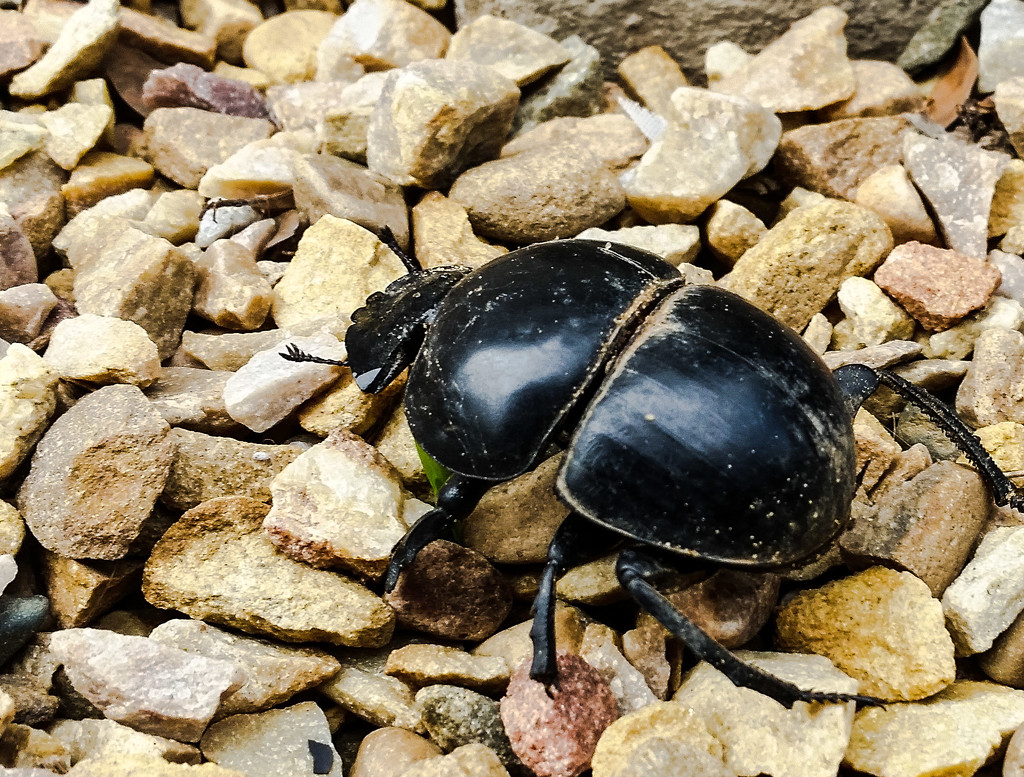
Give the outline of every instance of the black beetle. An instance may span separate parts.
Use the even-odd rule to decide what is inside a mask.
[[[436,507],[419,519],[395,548],[384,582],[388,591],[423,546],[444,535],[469,514],[488,487],[527,472],[561,440],[566,450],[555,489],[571,511],[552,541],[535,604],[533,678],[557,683],[553,641],[554,583],[557,575],[613,538],[633,541],[618,556],[617,577],[629,594],[702,659],[709,661],[738,685],[753,688],[790,707],[795,701],[880,701],[866,696],[804,690],[743,663],[680,613],[651,584],[664,573],[693,562],[757,570],[782,569],[820,552],[846,527],[856,484],[853,414],[881,382],[922,406],[980,469],[999,503],[1021,504],[1011,484],[957,416],[935,398],[892,373],[852,364],[831,372],[795,332],[738,296],[714,286],[686,285],[676,268],[654,255],[628,246],[576,239],[542,243],[511,252],[475,270],[446,268],[424,271],[393,245],[411,271],[356,311],[346,337],[349,366],[363,391],[378,392],[411,363],[405,398],[407,419],[418,443],[453,475],[439,493]],[[297,361],[322,361],[291,346],[284,357]]]

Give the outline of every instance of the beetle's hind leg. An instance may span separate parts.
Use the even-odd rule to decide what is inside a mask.
[[[796,701],[840,703],[851,701],[872,705],[880,705],[886,702],[874,697],[834,692],[808,691],[768,673],[744,663],[681,613],[650,584],[649,580],[672,571],[651,555],[637,548],[627,548],[620,553],[616,571],[620,583],[640,606],[652,615],[674,636],[680,640],[700,659],[706,661],[720,671],[735,685],[748,688],[769,696],[790,709]]]
[[[470,514],[492,483],[453,474],[439,491],[436,507],[423,515],[412,525],[404,536],[394,547],[384,579],[384,591],[388,593],[395,589],[401,571],[411,564],[422,549],[434,540],[450,537],[453,528]]]

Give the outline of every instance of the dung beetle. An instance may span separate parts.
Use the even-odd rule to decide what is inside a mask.
[[[920,405],[976,465],[999,503],[1020,506],[1021,498],[970,431],[946,405],[893,373],[854,363],[832,372],[795,332],[735,294],[711,285],[687,285],[677,269],[656,255],[624,245],[577,239],[540,243],[511,252],[475,270],[451,267],[423,271],[394,245],[410,273],[368,298],[346,333],[349,366],[363,391],[379,392],[410,364],[404,407],[414,437],[430,456],[454,474],[439,491],[436,507],[421,517],[394,549],[384,584],[390,592],[402,571],[430,541],[449,535],[491,486],[529,471],[559,443],[566,449],[555,490],[571,511],[552,539],[534,605],[532,678],[557,684],[554,638],[554,582],[569,566],[597,552],[609,537],[630,542],[618,555],[616,574],[623,588],[693,652],[719,669],[734,683],[767,694],[788,707],[797,701],[881,703],[870,696],[805,690],[743,663],[673,607],[653,586],[666,573],[698,563],[753,570],[783,569],[819,553],[847,526],[857,478],[852,416],[881,383]],[[324,361],[292,347],[283,356],[295,361]]]

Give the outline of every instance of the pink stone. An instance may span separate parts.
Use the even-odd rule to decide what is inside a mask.
[[[610,688],[598,672],[577,655],[559,651],[557,657],[558,685],[547,689],[544,684],[529,678],[530,662],[524,663],[512,676],[506,695],[500,702],[500,714],[514,752],[538,777],[574,777],[589,768],[600,734],[618,718],[617,704]]]
[[[151,71],[142,88],[142,99],[149,109],[164,107],[192,107],[230,115],[262,119],[269,118],[269,112],[264,98],[249,84],[207,72],[194,65],[182,62],[171,67]]]
[[[875,273],[874,279],[877,285],[892,297],[926,329],[937,331],[948,329],[973,311],[984,306],[1000,282],[1001,272],[986,260],[971,257],[953,250],[942,249],[916,242],[909,242],[895,247]]]

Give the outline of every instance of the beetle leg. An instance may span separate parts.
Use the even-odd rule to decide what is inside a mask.
[[[667,567],[650,555],[639,549],[627,548],[620,553],[616,571],[620,583],[641,607],[651,614],[674,636],[680,640],[700,659],[706,661],[720,671],[737,686],[749,688],[772,698],[789,708],[797,701],[839,703],[851,701],[880,706],[886,702],[875,697],[833,692],[808,691],[743,662],[680,612],[649,583],[648,579],[669,571]]]
[[[420,517],[394,547],[384,579],[384,590],[386,594],[393,590],[403,569],[413,562],[420,551],[432,541],[450,536],[453,527],[469,515],[492,483],[459,475],[452,475],[438,493],[437,506]]]
[[[840,367],[833,371],[833,375],[839,384],[851,418],[855,415],[865,400],[875,392],[879,385],[880,379],[875,370],[862,364],[849,364]]]
[[[604,530],[598,525],[578,513],[572,512],[560,524],[548,548],[546,564],[542,573],[533,606],[534,621],[530,633],[533,645],[533,658],[530,672],[531,678],[549,685],[557,685],[556,652],[554,628],[555,602],[555,580],[571,566],[581,561],[590,559],[609,549],[622,540],[621,536]]]

